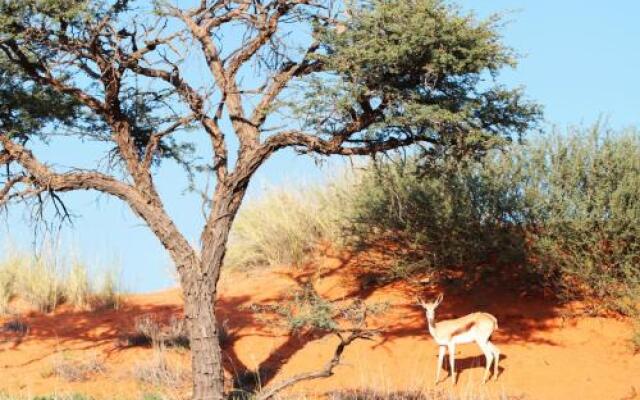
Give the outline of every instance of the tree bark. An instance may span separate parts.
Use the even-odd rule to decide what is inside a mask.
[[[190,333],[193,381],[193,400],[222,400],[224,396],[224,376],[221,347],[219,342],[218,327],[215,315],[215,305],[218,283],[231,227],[246,191],[246,186],[231,186],[219,184],[214,197],[214,206],[201,237],[202,252],[200,263],[193,268],[184,268],[185,274],[181,277],[185,298],[185,315]]]
[[[197,400],[222,400],[224,396],[224,381],[221,349],[218,336],[218,327],[216,322],[214,304],[215,292],[204,290],[196,290],[192,291],[185,291],[185,315],[189,326],[192,361],[193,387],[192,399]],[[206,285],[201,280],[197,286]]]

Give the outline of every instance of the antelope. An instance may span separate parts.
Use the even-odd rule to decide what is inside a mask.
[[[451,375],[454,384],[456,383],[455,362],[455,345],[476,342],[486,357],[486,367],[483,380],[484,384],[489,376],[491,364],[494,360],[494,379],[498,378],[498,365],[500,353],[497,347],[489,340],[492,334],[498,327],[497,319],[493,315],[483,312],[475,312],[459,318],[435,322],[435,311],[444,298],[441,293],[434,302],[425,303],[422,299],[416,297],[418,304],[424,309],[428,323],[428,330],[439,347],[438,361],[435,382],[438,384],[445,353],[448,349]]]

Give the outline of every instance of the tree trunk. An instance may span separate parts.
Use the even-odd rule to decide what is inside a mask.
[[[218,328],[215,317],[214,300],[215,293],[205,290],[198,290],[185,293],[185,313],[188,323],[190,334],[190,342],[192,358],[193,392],[192,399],[197,400],[222,400],[224,396],[224,382],[221,350],[218,335]]]
[[[225,254],[230,229],[246,190],[246,186],[231,188],[220,184],[214,197],[214,208],[202,234],[202,251],[200,265],[188,269],[186,275],[182,277],[182,281],[185,298],[185,317],[189,326],[192,357],[193,389],[193,400],[222,400],[224,396],[224,374],[222,362],[222,355],[218,333],[218,326],[215,316],[215,305],[218,282]]]

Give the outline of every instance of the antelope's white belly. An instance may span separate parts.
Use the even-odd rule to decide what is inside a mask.
[[[457,335],[452,338],[451,342],[455,344],[465,344],[475,342],[476,336],[473,331],[468,331]],[[441,346],[445,346],[449,344],[449,341],[445,338],[435,338],[436,343]]]

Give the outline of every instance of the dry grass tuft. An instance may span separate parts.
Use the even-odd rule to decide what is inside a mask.
[[[86,359],[81,360],[68,358],[63,355],[55,358],[53,362],[52,371],[53,375],[54,375],[70,382],[78,382],[85,381],[97,374],[106,372],[106,368],[102,360],[98,359],[97,355],[93,354]]]
[[[160,351],[156,351],[154,355],[148,360],[137,363],[133,366],[132,374],[139,381],[143,383],[158,386],[179,386],[187,379],[187,373],[183,370],[177,367],[172,366],[166,359],[164,352]]]
[[[232,228],[226,259],[226,265],[239,268],[280,265],[299,265],[307,260],[308,253],[315,248],[319,242],[330,240],[335,241],[339,239],[341,232],[340,218],[344,211],[345,202],[349,201],[349,178],[344,178],[329,185],[304,186],[267,189],[265,194],[258,199],[250,200],[241,209]]]
[[[137,318],[135,322],[135,331],[131,334],[125,336],[120,340],[122,347],[145,346],[152,346],[156,348],[170,347],[183,348],[189,348],[189,336],[185,321],[181,318],[172,317],[168,323],[161,323],[156,315],[150,314],[146,314]]]
[[[524,396],[516,396],[504,394],[493,396],[473,392],[461,394],[443,389],[439,390],[422,391],[418,390],[398,391],[384,391],[369,389],[357,389],[355,390],[347,390],[331,392],[326,395],[329,400],[523,400]]]
[[[120,303],[120,289],[113,269],[107,270],[99,284],[90,280],[88,266],[77,259],[69,263],[54,254],[58,253],[53,245],[47,245],[39,255],[35,256],[15,251],[5,252],[5,258],[0,260],[0,315],[11,314],[10,304],[14,298],[19,297],[30,304],[40,312],[51,312],[60,304],[69,304],[80,310],[117,309]]]

